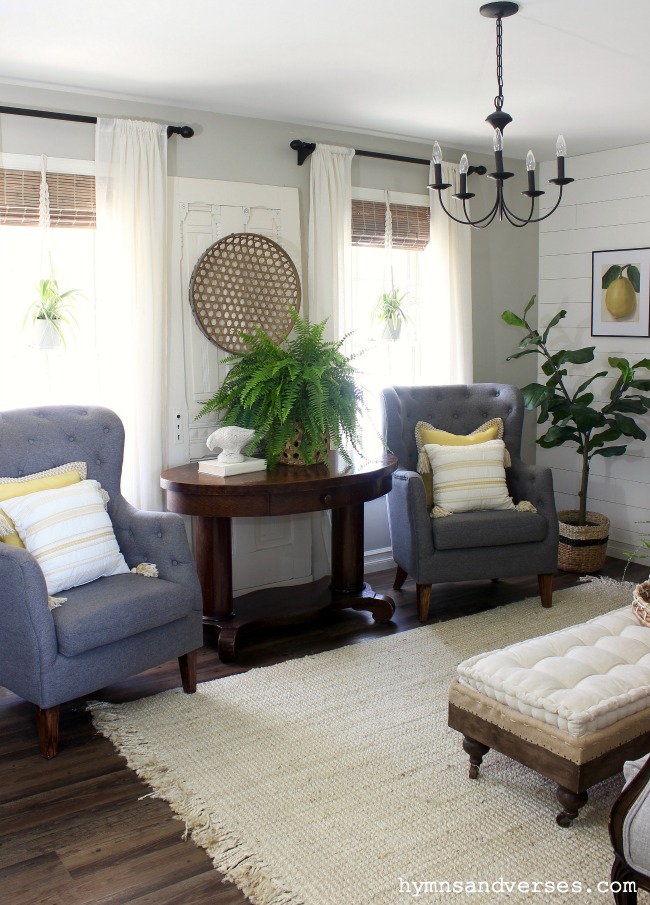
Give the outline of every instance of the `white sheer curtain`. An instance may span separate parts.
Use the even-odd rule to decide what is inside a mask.
[[[316,323],[328,318],[324,336],[329,339],[339,339],[349,329],[350,281],[351,215],[351,164],[355,149],[324,145],[318,145],[310,158],[310,188],[308,280],[310,320]]]
[[[471,273],[471,226],[454,223],[441,208],[436,191],[430,191],[431,228],[430,255],[432,269],[433,297],[430,311],[431,329],[436,336],[443,337],[448,361],[450,383],[471,383],[473,378],[472,298]],[[442,167],[443,182],[452,184],[450,188],[444,191],[443,199],[448,210],[459,218],[463,217],[463,204],[451,195],[460,191],[458,165],[443,162]],[[430,183],[434,182],[433,165],[430,171]]]
[[[309,315],[312,323],[328,319],[324,333],[326,340],[338,339],[346,333],[346,326],[350,324],[349,315],[351,274],[349,265],[351,245],[351,165],[354,149],[319,144],[310,157],[310,188],[308,268]],[[329,513],[313,513],[312,518],[312,575],[316,579],[330,572],[331,540]]]
[[[96,131],[97,241],[97,326],[100,361],[102,402],[118,413],[125,426],[126,444],[122,488],[127,499],[139,508],[155,510],[162,508],[159,480],[165,446],[166,352],[166,307],[165,265],[167,154],[167,126],[146,122],[99,118]]]

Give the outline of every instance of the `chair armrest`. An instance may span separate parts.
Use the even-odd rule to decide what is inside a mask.
[[[536,507],[537,511],[545,516],[549,524],[549,531],[559,538],[559,528],[557,518],[553,485],[552,471],[548,467],[527,464],[517,458],[513,457],[511,466],[506,471],[508,487],[516,504],[526,499]]]
[[[153,563],[157,566],[160,578],[182,585],[195,591],[197,599],[196,610],[201,608],[201,592],[195,565],[189,546],[184,522],[181,516],[174,513],[138,510],[121,497],[116,503],[110,514],[119,546],[130,568],[144,562]]]
[[[48,593],[43,573],[36,560],[27,550],[0,543],[0,684],[5,684],[13,690],[21,687],[23,675],[36,669],[39,677],[44,667],[51,665],[56,659],[58,647],[54,622],[48,606]],[[13,681],[13,673],[21,680],[19,684]]]
[[[422,566],[434,553],[433,539],[431,523],[427,508],[425,491],[421,476],[413,471],[398,469],[392,474],[392,489],[388,495],[389,526],[394,560],[417,581]]]

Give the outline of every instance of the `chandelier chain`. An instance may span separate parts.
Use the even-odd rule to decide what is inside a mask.
[[[499,92],[494,101],[496,110],[501,111],[504,103],[503,88],[503,76],[502,53],[502,38],[503,30],[501,17],[497,17],[496,34],[497,39],[496,44],[497,74],[498,88]]]

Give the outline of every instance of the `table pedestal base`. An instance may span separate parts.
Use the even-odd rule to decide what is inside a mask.
[[[239,634],[244,628],[252,626],[259,627],[298,624],[316,620],[326,613],[348,608],[370,612],[377,623],[390,622],[396,606],[390,597],[375,593],[367,583],[357,592],[346,593],[331,591],[331,578],[326,577],[316,582],[303,585],[266,588],[234,599],[235,614],[224,617],[204,617],[204,626],[218,631],[218,655],[223,662],[233,662],[236,658],[236,648]]]

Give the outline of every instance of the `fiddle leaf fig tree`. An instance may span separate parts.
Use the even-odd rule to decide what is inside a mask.
[[[650,391],[650,379],[637,377],[637,372],[650,370],[650,358],[644,358],[631,365],[624,357],[608,357],[609,366],[619,372],[606,400],[601,403],[595,401],[592,384],[596,381],[611,376],[607,370],[598,371],[581,382],[572,393],[567,384],[568,364],[583,365],[594,360],[595,346],[572,350],[549,351],[549,338],[551,331],[567,315],[565,310],[558,311],[541,334],[526,318],[537,299],[533,295],[520,316],[506,309],[501,315],[505,323],[522,329],[525,333],[519,344],[519,350],[507,359],[517,359],[530,354],[537,354],[543,359],[541,370],[547,378],[546,383],[532,383],[522,389],[526,409],[539,409],[538,424],[552,423],[544,434],[536,442],[544,448],[558,447],[566,443],[575,443],[582,462],[578,525],[584,526],[587,521],[587,495],[591,460],[596,454],[605,457],[623,456],[627,450],[627,443],[619,441],[624,437],[645,440],[647,435],[631,416],[645,414],[650,408],[650,397],[644,394]]]

